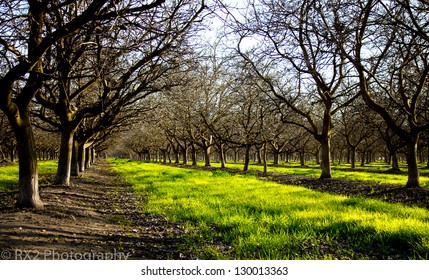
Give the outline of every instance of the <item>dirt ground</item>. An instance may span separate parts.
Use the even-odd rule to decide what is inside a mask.
[[[110,171],[106,162],[100,162],[86,171],[81,178],[73,178],[70,187],[55,186],[51,184],[41,185],[41,197],[45,204],[45,209],[41,211],[13,209],[13,205],[16,200],[17,192],[0,193],[0,259],[45,259],[49,260],[78,259],[190,259],[195,258],[184,250],[187,232],[181,225],[169,222],[162,216],[149,216],[134,210],[141,205],[131,191],[129,186],[120,178]]]

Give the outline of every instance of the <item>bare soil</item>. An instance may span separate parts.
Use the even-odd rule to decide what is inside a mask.
[[[40,211],[13,208],[17,192],[0,192],[0,259],[151,259],[191,259],[195,257],[185,249],[188,232],[181,225],[167,221],[163,216],[145,215],[142,211],[138,211],[142,204],[140,199],[133,194],[129,185],[110,170],[106,162],[101,162],[88,169],[80,178],[73,178],[70,187],[52,185],[52,184],[41,185],[41,197],[45,204],[45,209]]]

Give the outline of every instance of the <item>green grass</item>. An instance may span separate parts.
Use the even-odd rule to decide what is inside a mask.
[[[342,165],[334,164],[332,167],[332,176],[335,178],[355,181],[370,182],[384,184],[389,184],[405,186],[407,181],[407,174],[389,174],[383,173],[392,167],[381,162],[378,162],[369,164],[364,167],[358,166],[355,170],[351,170],[350,164],[340,164]],[[291,162],[293,163],[288,163],[278,166],[268,166],[268,172],[281,173],[279,174],[301,175],[315,177],[319,177],[321,173],[319,165],[311,162],[306,165],[309,167],[300,167],[298,162]],[[429,187],[429,170],[421,168],[420,171],[421,174],[420,181],[422,187]],[[263,171],[263,166],[252,162],[249,166],[249,170],[258,171]],[[227,163],[227,167],[241,170],[243,167],[243,163]],[[214,162],[211,164],[215,167],[220,167],[220,163]],[[407,170],[405,165],[401,165],[401,170],[405,171]]]
[[[429,259],[429,211],[370,199],[348,197],[317,192],[302,187],[281,185],[272,182],[259,180],[253,175],[234,175],[218,170],[212,171],[192,170],[155,164],[123,160],[110,160],[111,166],[123,175],[129,183],[133,184],[136,194],[147,198],[142,210],[148,213],[165,215],[171,220],[184,223],[192,233],[189,246],[200,252],[201,258],[222,259],[334,259],[396,258]],[[223,251],[228,246],[232,246],[228,252]]]
[[[6,166],[0,166],[0,191],[13,190],[17,189],[18,180],[19,176],[18,163]],[[50,161],[39,161],[38,163],[39,179],[39,183],[43,183],[47,178],[47,176],[55,172],[57,168],[57,161],[52,160]]]

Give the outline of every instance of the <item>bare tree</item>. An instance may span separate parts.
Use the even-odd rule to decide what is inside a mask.
[[[428,32],[426,21],[422,20],[427,15],[428,4],[424,2],[394,1],[386,3],[382,1],[356,1],[345,5],[335,4],[330,8],[341,30],[329,30],[329,36],[336,45],[353,65],[358,81],[360,92],[366,104],[383,118],[389,128],[403,140],[407,143],[407,153],[408,175],[407,187],[420,187],[417,157],[417,149],[420,133],[428,129],[429,125],[427,112],[428,100],[427,80],[429,72],[429,52],[427,37]]]
[[[48,15],[53,13],[62,14],[66,7],[77,4],[73,2],[59,3],[55,1],[0,1],[1,16],[0,33],[0,41],[2,65],[0,83],[0,109],[6,114],[13,129],[17,143],[19,160],[19,195],[16,207],[27,207],[42,209],[43,205],[39,195],[38,182],[37,159],[29,109],[31,103],[34,97],[40,89],[45,79],[49,77],[49,73],[45,73],[43,57],[55,43],[82,27],[104,12],[111,11],[106,4],[106,0],[93,1],[89,3],[85,1],[79,1],[80,10],[73,16],[56,29],[52,29]]]
[[[175,4],[168,4],[160,3],[155,6],[148,6],[146,10],[140,7],[138,11],[132,7],[123,7],[124,12],[115,18],[115,22],[95,22],[95,26],[89,26],[87,30],[81,30],[82,34],[75,34],[56,46],[58,71],[58,80],[51,89],[39,92],[37,96],[38,100],[43,106],[44,114],[39,114],[47,121],[45,108],[51,110],[62,132],[62,141],[56,183],[65,185],[69,185],[71,166],[73,138],[76,131],[84,119],[102,114],[112,116],[119,115],[120,111],[137,110],[145,104],[141,100],[153,93],[160,91],[167,86],[165,77],[173,70],[179,68],[186,45],[185,35],[204,8],[203,4],[183,1]],[[86,145],[80,137],[80,145]]]
[[[296,121],[297,117],[289,118],[283,116],[282,120],[286,123],[297,125],[308,131],[320,143],[322,154],[321,166],[322,172],[320,178],[331,178],[330,148],[332,124],[332,116],[341,108],[347,105],[357,97],[345,82],[348,76],[348,71],[343,53],[323,36],[327,28],[333,29],[338,28],[332,23],[326,25],[322,24],[326,19],[322,6],[316,1],[276,1],[249,1],[249,10],[244,21],[237,20],[238,24],[236,28],[240,35],[238,49],[239,53],[252,67],[263,83],[262,89],[274,100],[278,101],[280,111],[286,109],[305,121]],[[259,45],[250,49],[245,48],[244,42],[248,42],[250,38],[257,41]]]

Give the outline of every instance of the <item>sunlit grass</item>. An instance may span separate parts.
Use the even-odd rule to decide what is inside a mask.
[[[18,163],[6,166],[0,166],[0,190],[12,190],[17,188],[18,181],[19,175]],[[42,161],[38,162],[39,181],[43,181],[46,176],[55,172],[57,168],[57,161],[53,160],[48,161]]]
[[[171,220],[182,222],[193,232],[192,246],[203,251],[202,257],[210,258],[261,259],[287,259],[384,258],[395,256],[400,258],[425,259],[429,258],[429,211],[370,199],[348,197],[316,192],[302,187],[282,185],[267,181],[261,181],[252,175],[234,175],[217,170],[213,171],[191,170],[155,164],[121,160],[110,160],[112,167],[123,175],[129,183],[133,184],[136,194],[148,198],[142,206],[145,212],[165,215]],[[231,251],[224,255],[217,245],[219,241],[231,245]]]
[[[333,165],[332,170],[332,177],[339,179],[386,184],[400,185],[405,186],[407,181],[407,174],[387,174],[382,172],[389,170],[391,167],[385,163],[377,162],[369,164],[364,167],[358,167],[352,171],[349,164]],[[268,166],[268,172],[293,175],[301,175],[315,177],[319,177],[321,173],[320,166],[312,162],[308,163],[306,167],[300,167],[298,162],[293,162],[275,166]],[[420,172],[421,174],[420,179],[421,187],[429,187],[429,170],[421,168]],[[258,171],[263,171],[263,166],[252,162],[249,166],[249,170]],[[244,168],[242,163],[227,163],[228,168],[240,169]],[[220,163],[214,162],[211,164],[215,167],[220,167]],[[406,167],[403,163],[401,166],[403,171],[406,171]]]

